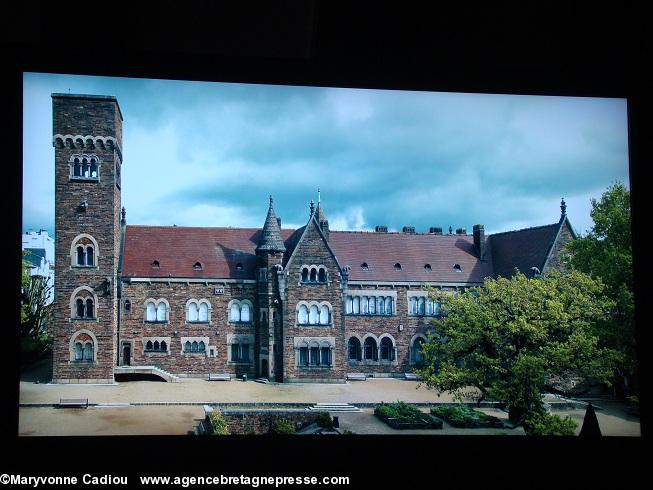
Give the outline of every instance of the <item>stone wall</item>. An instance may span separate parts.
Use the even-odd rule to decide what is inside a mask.
[[[149,284],[145,282],[125,282],[123,286],[121,323],[120,328],[120,342],[132,341],[132,365],[153,365],[175,374],[193,374],[228,373],[238,376],[246,373],[250,378],[255,376],[255,354],[250,356],[250,362],[245,364],[229,362],[228,336],[236,334],[250,335],[254,338],[257,323],[256,310],[256,284],[252,283],[217,285],[212,283],[156,282]],[[209,323],[189,323],[186,318],[186,304],[191,299],[207,299],[211,305]],[[146,317],[145,304],[148,297],[157,300],[164,298],[169,303],[168,321],[161,323],[150,323],[145,321]],[[249,324],[230,323],[228,304],[233,299],[251,301],[254,306]],[[205,353],[183,353],[182,337],[208,337],[208,345]],[[143,337],[170,337],[168,352],[145,352]],[[219,286],[224,288],[224,295],[213,295],[214,288]],[[125,300],[130,300],[132,310],[128,313],[124,311]],[[216,357],[209,357],[209,349],[215,347]]]
[[[276,422],[282,420],[290,422],[294,424],[297,430],[316,421],[320,413],[327,413],[329,412],[308,411],[301,409],[289,409],[285,410],[221,410],[220,412],[227,422],[228,428],[230,434],[255,434],[257,435],[270,433]]]
[[[311,219],[302,241],[297,245],[292,260],[286,268],[287,296],[284,306],[284,381],[344,379],[346,371],[345,362],[344,324],[342,314],[342,298],[341,277],[338,265],[329,251],[317,228],[317,224]],[[320,337],[335,337],[335,347],[330,368],[316,367],[296,367],[295,338],[303,338]],[[328,302],[331,306],[331,325],[301,326],[297,325],[297,306],[300,301],[309,301]],[[327,283],[301,284],[301,269],[302,265],[325,265],[327,270]]]

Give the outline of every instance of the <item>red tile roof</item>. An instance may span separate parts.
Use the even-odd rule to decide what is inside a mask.
[[[557,233],[558,224],[496,234],[488,237],[489,250],[487,262],[479,261],[474,250],[472,235],[448,235],[331,231],[329,243],[341,266],[351,266],[349,280],[376,281],[453,282],[457,283],[482,282],[484,277],[495,275],[509,276],[515,266],[527,274],[533,265],[541,269],[549,249]],[[261,229],[244,228],[173,227],[127,225],[124,239],[123,277],[150,277],[255,279],[256,259],[255,250],[261,235]],[[301,235],[300,230],[282,229],[281,233],[287,250],[285,256],[286,261]],[[202,263],[202,270],[194,270],[193,265],[197,262]],[[454,271],[454,264],[461,265],[461,272]],[[367,271],[361,269],[363,262],[369,266]],[[157,268],[152,266],[155,260],[161,265]],[[242,264],[242,271],[235,268],[238,263]],[[431,266],[431,271],[424,270],[427,263]],[[401,265],[401,270],[394,269],[397,263]]]
[[[351,269],[349,279],[354,280],[387,281],[450,282],[482,282],[484,277],[492,275],[492,263],[480,261],[474,251],[473,235],[450,235],[331,231],[329,241],[342,267],[349,265]],[[461,265],[461,272],[456,272],[453,267],[455,263]],[[363,262],[369,266],[367,272],[361,269]],[[395,263],[401,264],[401,270],[395,270]],[[426,263],[432,267],[430,272],[425,270]]]
[[[224,278],[255,279],[256,260],[255,249],[258,244],[261,233],[260,229],[246,228],[138,226],[128,225],[125,232],[124,243],[123,276],[136,277]],[[286,241],[294,230],[282,230],[282,236]],[[193,265],[197,262],[202,263],[202,270],[194,270]],[[244,266],[242,271],[235,269],[238,262]],[[156,260],[161,266],[157,269],[151,265]]]

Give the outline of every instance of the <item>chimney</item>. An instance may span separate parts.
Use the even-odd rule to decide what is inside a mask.
[[[477,255],[482,261],[486,261],[486,245],[484,229],[484,225],[478,224],[473,226],[474,248]]]
[[[432,234],[442,235],[442,228],[440,227],[430,227],[429,229],[429,233]]]
[[[457,229],[456,230],[456,234],[459,235],[466,235],[466,229],[464,228],[459,228]]]
[[[376,226],[375,227],[375,232],[380,233],[387,233],[388,231],[388,230],[387,226],[382,225],[378,225]]]
[[[411,234],[415,234],[415,227],[413,226],[405,226],[402,228],[402,232],[404,233]]]

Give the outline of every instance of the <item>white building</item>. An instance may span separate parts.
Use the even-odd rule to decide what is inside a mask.
[[[39,275],[49,278],[49,285],[54,285],[54,263],[55,259],[54,246],[54,239],[48,235],[48,231],[42,229],[37,232],[30,230],[22,235],[22,250],[27,252],[26,258],[30,262],[31,266],[30,275]],[[47,302],[49,305],[53,300],[53,288],[49,290]]]

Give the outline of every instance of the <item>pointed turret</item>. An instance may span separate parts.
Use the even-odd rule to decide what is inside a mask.
[[[261,251],[284,252],[286,249],[281,235],[279,223],[273,208],[273,200],[271,195],[270,197],[270,203],[266,219],[256,251]]]

